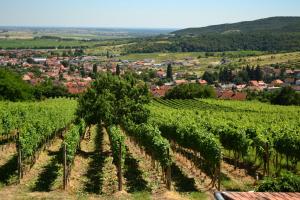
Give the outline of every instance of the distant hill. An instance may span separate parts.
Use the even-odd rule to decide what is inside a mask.
[[[280,33],[287,33],[300,32],[300,17],[269,17],[271,18],[266,18],[252,21],[248,21],[230,24],[226,24],[216,25],[199,28],[189,28],[180,30],[173,32],[173,34],[180,35],[192,35],[213,34],[221,34],[238,33],[236,32],[245,33],[253,33],[258,32],[269,33],[273,32]]]

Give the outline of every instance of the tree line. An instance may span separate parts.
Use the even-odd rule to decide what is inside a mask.
[[[195,36],[176,36],[165,38],[160,37],[139,39],[137,43],[126,47],[126,53],[143,53],[166,52],[211,52],[230,51],[247,50],[270,51],[296,51],[300,50],[300,33],[264,33],[260,32],[258,33],[242,33],[220,34],[206,34]],[[158,41],[165,41],[163,43]]]

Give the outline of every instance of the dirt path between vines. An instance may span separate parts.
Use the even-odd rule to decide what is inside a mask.
[[[58,172],[55,167],[51,166],[55,163],[52,163],[55,159],[59,151],[62,141],[60,138],[56,138],[50,146],[49,148],[44,151],[42,151],[37,159],[35,164],[33,166],[28,172],[24,173],[24,176],[20,184],[16,185],[12,185],[4,187],[0,192],[0,197],[4,196],[8,199],[21,199],[25,198],[34,197],[40,192],[44,192],[55,189],[59,188],[60,184]],[[49,169],[51,171],[53,176],[49,176]]]
[[[146,184],[148,189],[151,190],[151,199],[158,200],[183,200],[188,198],[185,198],[179,193],[173,189],[173,191],[168,191],[165,184],[162,179],[162,174],[161,170],[158,166],[157,168],[157,162],[154,167],[150,157],[144,154],[144,152],[132,141],[131,142],[129,138],[126,139],[126,145],[129,151],[133,158],[137,160],[137,166],[143,173],[142,177]],[[172,187],[176,189],[176,182],[174,185],[174,182]]]
[[[68,191],[77,193],[84,192],[85,186],[86,182],[87,184],[88,178],[84,175],[86,175],[89,167],[89,164],[92,160],[92,155],[95,153],[96,149],[96,144],[94,143],[99,142],[99,143],[102,141],[96,141],[97,132],[96,127],[97,126],[92,126],[90,132],[91,136],[90,139],[86,138],[81,141],[80,148],[77,154],[74,159],[74,165],[73,165],[71,173],[68,187]]]
[[[17,153],[16,150],[16,144],[14,143],[7,143],[9,144],[1,145],[0,148],[0,166],[2,166],[6,163]]]
[[[100,151],[100,158],[103,162],[101,165],[100,183],[99,188],[100,186],[100,194],[109,195],[111,195],[117,192],[118,188],[117,170],[115,165],[113,163],[113,159],[112,154],[111,147],[108,134],[105,128],[102,128],[102,129],[98,131],[102,131],[101,138],[102,139]]]

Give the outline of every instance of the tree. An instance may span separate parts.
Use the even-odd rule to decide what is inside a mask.
[[[120,76],[120,66],[121,65],[117,64],[116,69],[116,75],[119,76]]]
[[[149,115],[149,111],[145,108],[143,104],[149,102],[149,97],[148,90],[145,84],[140,84],[129,74],[124,77],[114,76],[109,73],[105,74],[97,74],[96,79],[86,93],[81,96],[78,100],[79,104],[77,112],[77,115],[85,120],[87,124],[95,124],[99,123],[104,122],[106,126],[115,124],[119,124],[126,119],[129,119],[136,123],[143,123],[147,121]]]
[[[93,72],[95,75],[98,71],[98,69],[97,64],[94,64],[93,67]]]
[[[217,79],[216,75],[207,71],[205,71],[202,77],[202,79],[207,81],[209,85],[210,84],[213,84]]]
[[[257,66],[255,69],[254,73],[255,75],[255,80],[259,80],[257,81],[263,80],[263,73],[260,67],[261,66]]]
[[[182,84],[184,85],[179,85],[168,91],[165,97],[167,99],[184,99],[203,98],[214,98],[216,94],[215,95],[215,90],[210,86],[203,86],[199,84]]]
[[[279,93],[274,95],[274,97],[272,97],[271,102],[272,104],[287,105],[300,105],[300,94],[295,91],[290,87],[283,87]]]
[[[19,101],[28,100],[32,100],[33,98],[33,88],[27,83],[23,81],[19,75],[13,72],[6,69],[0,69],[0,99],[2,100]]]
[[[67,60],[63,60],[62,62],[61,60],[61,64],[66,68],[69,67],[69,62]]]
[[[173,80],[173,74],[172,69],[172,65],[170,62],[167,67],[167,79]]]
[[[54,85],[52,81],[53,80],[47,79],[42,83],[34,87],[34,95],[36,99],[41,100],[45,98],[62,97],[63,97],[70,96],[66,87],[62,85]]]
[[[86,72],[84,66],[82,66],[81,65],[80,70],[81,77],[85,77],[86,76]]]
[[[84,54],[84,50],[82,49],[76,49],[74,53],[74,56],[83,56]]]
[[[227,67],[223,67],[225,68],[220,69],[219,76],[219,80],[222,82],[227,82],[225,83],[232,82],[234,77],[233,76],[232,70],[229,68]]]

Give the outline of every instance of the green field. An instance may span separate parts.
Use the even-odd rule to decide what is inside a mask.
[[[0,42],[0,48],[5,49],[48,49],[63,48],[86,47],[91,46],[97,44],[97,42],[88,42],[76,40],[68,41],[63,41],[51,39],[5,39],[1,39]]]

